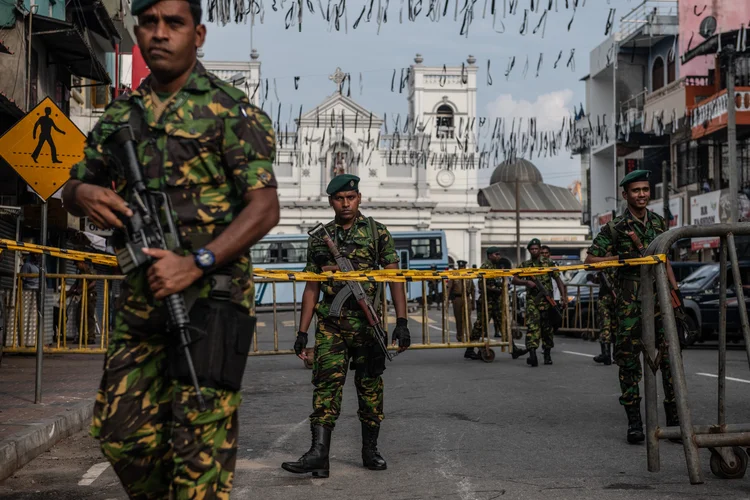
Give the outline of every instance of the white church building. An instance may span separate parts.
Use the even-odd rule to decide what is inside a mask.
[[[500,246],[512,264],[516,261],[515,211],[514,184],[517,176],[521,186],[521,243],[535,237],[550,245],[553,254],[575,260],[587,246],[588,227],[581,225],[581,205],[567,189],[543,184],[539,171],[529,161],[500,165],[493,174],[491,185],[483,189],[479,184],[479,156],[476,152],[477,90],[477,60],[470,55],[464,64],[451,67],[425,65],[422,56],[417,54],[409,70],[406,88],[408,116],[395,132],[392,118],[385,125],[383,118],[363,107],[343,92],[348,75],[339,69],[331,76],[334,92],[313,109],[305,110],[295,119],[296,131],[277,131],[277,163],[274,168],[279,184],[281,220],[272,232],[278,234],[304,234],[319,222],[327,222],[333,216],[325,190],[332,177],[346,172],[361,177],[362,212],[387,225],[391,231],[445,230],[449,257],[453,260],[465,259],[470,265],[481,264],[487,246]],[[263,84],[257,52],[253,51],[250,62],[201,61],[208,70],[227,81],[243,81],[251,89]],[[260,91],[252,98],[258,104]]]

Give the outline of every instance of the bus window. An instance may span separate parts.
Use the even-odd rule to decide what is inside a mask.
[[[416,260],[429,260],[442,259],[442,247],[440,238],[421,238],[419,239],[411,239],[411,243],[410,247],[411,253],[411,259]]]
[[[305,241],[298,241],[280,242],[281,250],[281,262],[288,263],[306,263],[308,241],[304,240]]]
[[[263,264],[278,263],[278,243],[274,242],[262,242],[262,241],[255,244],[251,249],[251,256],[253,264]]]

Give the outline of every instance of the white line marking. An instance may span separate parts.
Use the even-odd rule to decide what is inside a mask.
[[[564,353],[574,355],[582,356],[586,357],[590,357],[592,358],[596,356],[594,355],[589,354],[570,351],[561,351]]]
[[[256,323],[256,327],[266,327],[266,323],[264,322],[260,321]]]
[[[286,441],[291,438],[294,433],[302,426],[307,423],[309,423],[309,419],[305,418],[304,420],[296,424],[291,428],[274,441],[269,450],[281,448]]]
[[[428,327],[442,332],[442,328],[434,325],[428,325]],[[455,331],[449,331],[449,333],[454,334],[458,333]]]
[[[295,325],[295,321],[293,320],[286,320],[282,321],[282,326],[287,327],[292,327]]]
[[[93,465],[83,476],[81,480],[78,483],[79,486],[89,486],[110,466],[110,462],[104,462]]]
[[[726,377],[726,380],[734,381],[737,382],[750,384],[750,380],[741,379],[739,378],[730,377]],[[697,375],[709,377],[714,378],[718,378],[718,375],[714,374],[706,373],[696,373]]]

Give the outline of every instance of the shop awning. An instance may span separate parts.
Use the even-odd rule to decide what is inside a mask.
[[[108,40],[113,40],[113,43],[120,43],[121,37],[115,24],[105,6],[101,0],[77,0],[75,12],[73,19],[79,20],[78,25],[83,26],[97,34]]]
[[[0,90],[0,115],[10,116],[14,122],[18,120],[24,116],[23,110],[11,99]]]
[[[73,24],[44,16],[33,16],[32,35],[42,38],[52,56],[53,63],[65,66],[72,75],[90,79],[102,83],[110,83],[111,81],[104,65],[98,58],[82,34]]]

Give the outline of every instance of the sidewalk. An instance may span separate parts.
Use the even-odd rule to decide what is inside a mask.
[[[39,454],[44,452],[60,440],[88,426],[92,415],[93,405],[102,370],[103,355],[45,355],[43,362],[42,385],[42,402],[34,405],[35,379],[35,357],[5,354],[0,365],[0,482]]]

